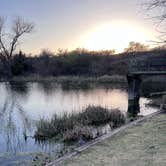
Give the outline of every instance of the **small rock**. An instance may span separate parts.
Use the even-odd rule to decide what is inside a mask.
[[[111,128],[109,124],[104,125],[106,126],[98,127],[98,134],[99,136],[109,133],[111,130]]]
[[[78,142],[79,147],[80,146],[84,144],[85,144],[85,142],[81,137]]]
[[[93,139],[97,137],[98,135],[98,130],[96,128],[92,128],[91,131],[92,137]]]

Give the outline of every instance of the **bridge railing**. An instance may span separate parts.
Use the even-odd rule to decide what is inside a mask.
[[[129,66],[129,72],[144,71],[166,71],[166,56],[162,58],[158,57],[152,58],[151,56],[150,58],[146,57],[147,58],[142,60],[132,58]]]

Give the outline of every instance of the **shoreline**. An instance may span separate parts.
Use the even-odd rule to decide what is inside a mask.
[[[165,110],[160,110],[156,112],[149,115],[143,117],[139,119],[122,126],[123,127],[118,128],[107,134],[97,138],[87,143],[82,146],[78,147],[73,150],[74,151],[61,157],[57,159],[56,160],[46,164],[48,166],[58,165],[61,164],[66,161],[73,157],[73,158],[79,154],[83,153],[83,152],[99,143],[100,143],[108,139],[110,139],[115,136],[119,133],[120,133],[129,128],[131,128],[146,122],[150,119],[158,116],[163,113],[165,113]]]
[[[60,82],[58,83],[65,81],[84,81],[95,82],[99,82],[103,83],[107,82],[110,83],[108,82],[118,83],[116,82],[123,83],[127,83],[127,81],[126,76],[122,75],[110,75],[94,76],[47,76],[43,77],[45,76],[31,75],[33,76],[25,76],[27,77],[22,76],[14,77],[10,79],[1,78],[0,81],[1,82],[8,82],[12,81],[19,82],[42,82],[46,81],[51,82]]]

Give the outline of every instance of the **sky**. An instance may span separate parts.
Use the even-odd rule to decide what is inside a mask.
[[[117,52],[121,52],[127,46],[130,41],[134,41],[144,43],[148,45],[150,40],[154,40],[156,36],[156,32],[152,21],[147,18],[145,11],[142,10],[141,3],[145,1],[141,0],[0,0],[0,16],[4,16],[8,21],[8,28],[10,25],[10,21],[17,16],[21,16],[26,20],[33,22],[35,25],[35,29],[30,35],[26,35],[20,42],[18,49],[21,49],[23,52],[35,54],[39,53],[43,49],[47,49],[54,52],[58,49],[66,49],[71,50],[77,48],[85,48],[90,50],[113,49]]]

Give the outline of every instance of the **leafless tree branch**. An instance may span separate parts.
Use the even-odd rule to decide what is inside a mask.
[[[4,34],[3,29],[4,31],[5,19],[2,17],[0,17],[0,48],[2,52],[1,54],[4,54],[4,56],[8,56],[9,54],[6,48],[2,38],[3,38]]]
[[[16,48],[18,40],[23,34],[26,34],[31,33],[34,28],[34,24],[24,21],[25,20],[19,17],[18,17],[14,20],[12,29],[14,36],[11,42],[11,44],[9,56],[11,57],[13,53],[13,52]]]
[[[1,54],[2,54],[8,58],[8,59],[12,57],[13,53],[17,46],[19,38],[25,34],[28,34],[32,32],[34,28],[34,24],[31,23],[26,21],[20,17],[18,17],[13,21],[12,32],[12,38],[10,42],[8,47],[5,46],[5,42],[8,40],[4,32],[3,31],[5,27],[4,28],[5,24],[5,19],[2,17],[0,17],[0,46]],[[5,38],[4,40],[2,39]]]
[[[150,13],[151,17],[151,19],[155,19],[157,21],[156,28],[156,29],[160,34],[158,38],[159,42],[157,43],[165,43],[166,41],[166,30],[165,26],[166,22],[166,0],[145,0],[148,2],[144,3],[144,5],[146,10]]]
[[[5,30],[5,20],[4,18],[0,16],[0,58],[2,62],[10,68],[10,60],[13,55],[13,53],[16,49],[18,44],[19,39],[25,34],[28,34],[32,32],[34,28],[34,24],[26,21],[22,18],[21,17],[17,17],[13,22],[13,25],[11,31],[11,38],[4,32]]]

